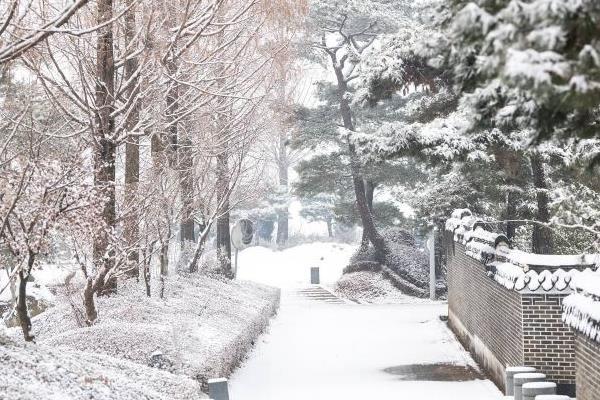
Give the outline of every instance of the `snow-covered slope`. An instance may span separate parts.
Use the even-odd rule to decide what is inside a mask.
[[[228,376],[245,356],[258,336],[267,326],[279,303],[279,290],[254,283],[222,281],[197,275],[170,277],[165,290],[165,299],[146,297],[144,289],[132,282],[130,286],[122,284],[117,295],[98,299],[99,320],[93,327],[79,327],[70,305],[63,303],[33,319],[34,332],[39,343],[53,347],[60,347],[106,355],[160,368],[175,373],[181,373],[205,383],[207,379]]]
[[[0,357],[1,363],[0,384],[0,398],[5,399],[32,400],[82,400],[86,399],[103,400],[151,400],[156,399],[191,400],[207,398],[201,391],[199,383],[187,377],[107,356],[31,344],[17,344],[0,334]]]

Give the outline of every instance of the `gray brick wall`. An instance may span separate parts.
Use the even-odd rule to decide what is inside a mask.
[[[575,338],[572,331],[562,322],[562,302],[566,295],[558,294],[523,294],[522,299],[523,321],[523,337],[524,359],[526,365],[533,366],[547,374],[550,379],[558,384],[575,384]]]
[[[600,369],[597,367],[600,359],[600,344],[581,334],[576,334],[575,349],[577,369],[576,377],[577,395],[577,400],[596,400],[600,399]]]
[[[575,335],[562,323],[562,301],[566,295],[555,293],[550,294],[526,293],[522,294],[505,288],[486,275],[486,266],[465,254],[463,245],[453,242],[450,234],[446,231],[445,244],[445,252],[448,268],[448,299],[450,319],[450,325],[467,348],[473,349],[467,338],[460,334],[456,327],[462,325],[472,338],[477,338],[504,368],[508,366],[529,365],[534,366],[548,375],[550,379],[562,386],[573,386],[575,382]],[[502,379],[497,369],[488,371],[496,384],[502,389]],[[472,352],[475,358],[481,365],[488,365],[482,352]],[[452,321],[453,317],[460,321]],[[600,400],[599,396],[593,400]]]

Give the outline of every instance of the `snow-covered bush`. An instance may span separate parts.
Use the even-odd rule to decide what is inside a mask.
[[[424,288],[428,287],[429,272],[428,259],[424,252],[416,246],[415,238],[409,233],[401,229],[395,228],[388,228],[381,231],[390,252],[386,255],[386,261],[385,266],[398,275],[412,284],[420,288]],[[377,258],[373,246],[367,249],[359,248],[352,257],[345,271],[347,273],[365,270],[377,271],[381,269],[381,265],[377,262]]]

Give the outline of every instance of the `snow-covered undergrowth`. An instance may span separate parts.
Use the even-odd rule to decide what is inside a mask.
[[[5,399],[33,400],[44,399],[77,400],[84,399],[107,400],[144,400],[157,399],[190,400],[207,398],[201,391],[200,384],[191,378],[107,356],[34,344],[18,344],[3,336],[0,331],[0,357],[2,368],[0,375],[0,398]]]
[[[224,281],[193,274],[186,276],[173,276],[167,280],[164,299],[146,297],[144,289],[134,282],[124,283],[115,296],[98,298],[99,319],[93,327],[80,327],[71,306],[64,302],[33,319],[34,332],[39,343],[46,346],[61,347],[111,356],[189,376],[205,384],[207,379],[227,376],[240,364],[258,336],[266,329],[270,318],[277,310],[279,302],[279,290],[249,282]]]
[[[335,293],[341,297],[361,303],[373,303],[377,304],[406,302],[410,297],[404,294],[394,286],[389,280],[385,278],[381,272],[365,271],[359,271],[346,274],[342,276],[335,286]]]
[[[396,286],[401,287],[409,294],[416,296],[421,296],[426,295],[425,289],[427,289],[429,284],[429,271],[428,258],[423,250],[419,249],[416,245],[414,237],[401,229],[391,228],[386,230],[382,231],[382,235],[386,241],[389,251],[385,261],[385,267],[378,263],[374,248],[370,247],[366,250],[357,250],[352,257],[346,270],[347,273],[362,271],[379,271],[383,268],[395,282]]]

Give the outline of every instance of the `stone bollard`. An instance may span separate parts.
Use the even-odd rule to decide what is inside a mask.
[[[320,271],[319,267],[312,267],[311,270],[311,284],[320,284]]]
[[[514,396],[514,375],[521,373],[532,373],[537,371],[534,367],[518,366],[515,367],[507,367],[505,371],[505,394],[508,396]]]
[[[575,400],[568,396],[560,395],[537,395],[535,398],[535,400]]]
[[[229,400],[228,387],[228,381],[224,377],[219,379],[210,379],[208,382],[209,391],[209,395],[210,399],[215,400]]]
[[[525,383],[532,382],[542,382],[546,380],[546,375],[542,373],[520,373],[514,375],[514,400],[523,400],[523,396],[522,387]]]
[[[556,394],[557,387],[556,383],[552,382],[530,382],[526,383],[522,386],[523,396],[523,400],[535,400],[537,395],[551,395]]]

